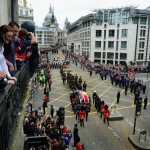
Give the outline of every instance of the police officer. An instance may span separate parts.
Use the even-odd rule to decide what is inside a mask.
[[[82,79],[80,75],[79,82],[80,83],[82,83]]]
[[[145,96],[144,103],[144,109],[146,109],[147,104],[148,100],[147,96]]]
[[[73,136],[74,140],[74,145],[75,147],[77,143],[78,131],[78,124],[74,124]]]
[[[83,86],[83,91],[87,92],[86,91],[86,87],[87,87],[86,81],[84,81]]]
[[[126,82],[125,89],[125,95],[127,95],[128,88],[128,84]]]
[[[86,116],[86,122],[88,118],[89,108],[91,106],[87,105],[85,110]]]
[[[120,97],[120,91],[118,89],[117,98],[117,103],[119,103]]]
[[[93,105],[95,102],[95,98],[96,100],[97,95],[96,91],[94,91],[92,96],[93,100]]]

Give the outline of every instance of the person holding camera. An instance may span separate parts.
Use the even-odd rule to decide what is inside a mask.
[[[16,51],[16,57],[18,68],[22,67],[20,66],[23,65],[26,61],[27,60],[28,60],[32,54],[31,47],[32,44],[36,43],[36,40],[34,34],[32,32],[28,32],[27,30],[22,28],[22,30],[21,28],[18,34],[18,38],[15,38],[14,43],[15,41]]]

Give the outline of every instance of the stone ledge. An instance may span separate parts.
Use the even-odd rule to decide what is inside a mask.
[[[111,112],[109,119],[111,121],[123,120],[123,116],[120,112],[116,110],[115,113],[113,113]]]
[[[144,137],[141,136],[141,141],[139,141],[139,136],[137,135],[130,135],[129,134],[128,139],[133,146],[138,150],[150,150],[150,137],[148,136],[146,137],[146,141],[144,141]]]

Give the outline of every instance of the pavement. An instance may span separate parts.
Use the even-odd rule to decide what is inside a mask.
[[[119,87],[112,86],[109,79],[105,80],[101,80],[98,74],[96,76],[94,73],[90,79],[89,71],[81,69],[79,63],[76,67],[71,61],[71,63],[68,69],[72,71],[70,72],[75,75],[81,76],[83,80],[87,82],[87,94],[91,96],[95,89],[98,94],[104,102],[108,104],[110,108],[115,105],[116,107],[116,114],[122,116],[121,120],[111,121],[109,126],[106,124],[104,124],[102,119],[100,119],[100,114],[96,110],[92,103],[91,110],[89,114],[88,121],[85,122],[85,127],[80,127],[78,124],[79,130],[79,135],[81,139],[81,143],[84,143],[86,150],[132,150],[134,149],[132,145],[128,140],[128,136],[132,134],[134,117],[135,107],[133,100],[135,96],[128,91],[127,97],[124,93],[124,89],[120,89]],[[69,97],[70,93],[70,90],[67,84],[64,86],[58,69],[51,69],[52,77],[52,90],[49,94],[50,98],[48,105],[47,113],[49,114],[49,109],[50,105],[54,105],[55,112],[60,106],[65,108],[65,121],[71,130],[73,130],[74,124],[78,123],[72,110]],[[137,119],[136,136],[143,129],[147,130],[149,137],[150,130],[149,126],[150,120],[150,103],[148,103],[147,110],[142,110],[142,115]],[[36,94],[33,98],[33,109],[38,109],[38,107],[42,106],[43,98],[43,88],[39,86]],[[63,54],[59,50],[59,54],[53,54],[49,53],[49,58],[51,59],[59,57],[64,58]],[[116,104],[116,96],[119,89],[121,93],[120,101],[119,104]],[[150,97],[150,93],[148,92],[150,88],[149,86],[149,82],[150,81],[146,82],[147,88],[147,93],[149,99]],[[73,142],[72,140],[71,144],[72,146]],[[146,95],[142,95],[143,97]]]
[[[147,135],[146,140],[144,140],[145,136],[146,135],[141,135],[140,141],[139,139],[139,135],[129,135],[128,140],[129,138],[129,140],[136,149],[141,150],[150,150],[150,137],[148,136]]]

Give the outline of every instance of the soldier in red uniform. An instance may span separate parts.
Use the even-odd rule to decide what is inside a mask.
[[[80,124],[81,128],[83,126],[84,128],[84,121],[86,114],[84,110],[83,109],[82,107],[81,110],[79,112]]]
[[[108,109],[108,105],[105,105],[105,108],[103,114],[104,119],[103,122],[105,123],[106,118],[107,120],[108,125],[109,127],[109,122],[110,110]]]
[[[104,113],[105,107],[104,101],[102,101],[102,105],[100,107],[100,118],[102,118],[102,114]]]

